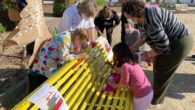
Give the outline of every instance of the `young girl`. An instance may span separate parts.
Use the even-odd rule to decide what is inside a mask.
[[[151,85],[144,72],[133,56],[128,46],[124,43],[118,43],[120,44],[116,44],[113,49],[114,55],[114,65],[117,67],[121,68],[121,81],[123,86],[126,87],[130,87],[133,93],[133,110],[144,110],[148,108],[150,104],[153,97],[153,91]],[[115,88],[119,88],[121,86],[112,82],[108,83]]]
[[[125,38],[125,42],[129,47],[129,48],[139,39],[140,35],[140,34],[139,30],[135,29],[134,26],[133,22],[131,21],[129,21],[125,23],[125,29],[126,33]],[[138,50],[132,54],[138,59],[138,63],[141,63],[141,55],[143,46],[140,46]]]
[[[32,69],[29,75],[29,92],[31,92],[35,89],[41,84],[48,78],[56,72],[62,64],[74,59],[83,59],[88,57],[89,56],[85,53],[80,54],[76,54],[79,50],[86,47],[87,45],[88,40],[87,31],[84,29],[77,29],[71,34],[70,32],[66,31],[59,34],[54,35],[52,38],[47,40],[40,49],[35,58],[32,65]]]
[[[106,33],[107,39],[110,45],[112,42],[112,34],[113,30],[120,22],[120,20],[118,14],[107,6],[105,6],[102,10],[101,9],[95,19],[94,24],[95,22],[96,29],[98,33],[99,36],[102,35],[102,34],[104,30],[105,29],[106,29]]]

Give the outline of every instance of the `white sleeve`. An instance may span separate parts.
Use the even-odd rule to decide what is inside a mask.
[[[67,10],[65,10],[63,14],[62,18],[59,24],[56,29],[57,33],[59,33],[63,31],[65,31],[71,29],[72,25],[71,26],[72,21],[70,12]]]
[[[87,24],[86,28],[88,29],[94,27],[95,27],[94,21],[92,17],[90,17]]]

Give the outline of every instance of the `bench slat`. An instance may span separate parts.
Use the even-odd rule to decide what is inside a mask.
[[[72,66],[74,66],[77,62],[77,60],[74,60],[70,61],[70,63],[64,65],[52,76],[50,77],[52,78],[50,78],[45,82],[51,85],[54,85],[52,84],[56,83],[56,81],[58,81],[64,74],[65,73],[69,70],[70,70]]]
[[[66,75],[62,78],[61,79],[59,78],[58,80],[59,80],[54,86],[54,87],[59,88],[72,74],[75,73],[76,69],[72,69],[68,73],[64,73]],[[76,68],[80,67],[80,65],[82,65],[84,62],[83,60],[81,63],[78,64],[78,65],[76,64],[77,65]],[[61,93],[61,90],[60,93]],[[63,91],[62,94],[63,94]],[[60,80],[59,79],[60,79]]]
[[[100,86],[99,87],[96,93],[94,98],[93,98],[92,102],[89,107],[89,109],[92,109],[95,104],[95,103],[99,96],[102,91],[102,89],[105,84],[107,80],[107,78],[109,74],[107,74],[111,72],[111,69],[109,68],[108,72],[105,73],[107,73],[105,77],[104,76]],[[99,82],[99,81],[98,80],[98,82]],[[97,82],[97,84],[98,84],[98,83]]]
[[[38,110],[40,108],[38,106],[34,105],[29,109],[32,110]]]
[[[27,101],[23,102],[22,101],[21,105],[18,104],[15,108],[14,106],[14,110],[27,110],[31,105],[31,103]]]
[[[66,92],[66,94],[63,95],[66,101],[68,101],[70,98],[72,99],[74,96],[73,96],[73,93],[78,89],[78,87],[83,86],[81,85],[84,79],[87,77],[88,77],[88,73],[89,73],[89,71],[86,71],[78,80],[77,82],[71,85],[71,88]],[[66,86],[66,85],[65,85]],[[71,97],[72,96],[72,97]]]
[[[64,85],[60,91],[60,92],[62,95],[67,91],[68,92],[70,92],[66,90],[69,90],[67,89],[71,87],[73,82],[74,82],[77,77],[78,79],[78,77],[87,66],[87,64],[83,64],[85,65],[82,65],[81,69],[78,69],[80,70],[76,72],[73,77],[70,78],[70,75],[68,78],[67,76],[68,82],[65,84]],[[71,95],[69,96],[67,96],[66,99],[68,100],[69,99]]]
[[[64,89],[68,90],[67,92],[68,94],[65,94],[65,97],[64,97],[67,102],[71,96],[77,88],[73,86],[73,83],[77,77],[83,72],[83,70],[87,67],[87,64],[85,63],[84,65],[82,65],[81,69],[79,69],[79,71],[77,71],[71,79],[69,81],[67,84],[65,84]],[[74,89],[68,90],[68,87],[70,87],[71,86]],[[81,82],[77,82],[77,84],[80,84]],[[81,80],[80,80],[81,81]],[[71,85],[72,85],[72,86]]]
[[[108,96],[107,102],[106,103],[106,108],[105,106],[104,110],[108,110],[110,103],[112,99],[113,93],[110,93]]]
[[[103,103],[106,97],[106,95],[107,94],[103,93],[100,98],[100,101],[98,105],[99,105],[97,108],[97,110],[100,110],[102,106],[100,106],[104,104]]]
[[[101,75],[98,75],[96,72],[96,75],[94,75],[95,77],[96,78],[96,76],[98,76],[97,79],[96,79],[95,80],[93,84],[90,92],[87,96],[83,101],[84,102],[86,102],[82,104],[81,109],[81,110],[85,110],[86,107],[90,100],[90,99],[94,93],[97,88],[98,84],[97,86],[98,83],[96,82],[99,82],[101,78]],[[106,72],[104,71],[108,71],[109,69],[109,68],[107,65],[103,67],[105,68],[102,69],[102,74]]]
[[[116,94],[112,97],[115,97],[113,101],[113,105],[112,103],[113,107],[112,105],[112,110],[115,110],[116,109],[117,101],[118,103],[118,98],[117,98],[119,95],[120,91],[121,90],[117,89]]]
[[[71,108],[74,103],[77,103],[77,101],[76,101],[79,97],[81,93],[82,93],[85,86],[87,85],[91,78],[91,75],[88,75],[86,79],[85,77],[85,81],[84,79],[83,82],[82,86],[79,86],[77,90],[76,90],[72,96],[73,96],[70,101],[67,102],[70,108]]]
[[[122,94],[120,98],[119,109],[120,110],[124,109],[123,108],[123,105],[125,97],[125,89],[123,89],[122,92]]]
[[[125,110],[129,110],[132,109],[131,99],[130,98],[131,96],[129,91],[127,91],[126,94],[126,99]],[[130,109],[130,107],[131,107],[131,108]]]
[[[85,88],[87,89],[84,89],[83,94],[81,94],[81,95],[76,103],[71,109],[74,110],[78,110],[78,108],[82,102],[85,97],[85,96],[91,87],[93,83],[94,82],[89,82],[88,85],[87,84]],[[83,103],[85,103],[84,101]]]

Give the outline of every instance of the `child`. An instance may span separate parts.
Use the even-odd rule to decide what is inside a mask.
[[[112,34],[113,30],[120,22],[119,16],[118,16],[116,12],[111,9],[107,6],[106,6],[101,10],[100,11],[96,17],[94,22],[96,27],[97,33],[98,31],[98,36],[102,35],[103,32],[106,27],[106,33],[107,39],[110,45],[111,45],[112,41]]]
[[[134,27],[134,23],[131,21],[129,21],[125,23],[125,29],[126,33],[125,38],[125,42],[129,47],[129,48],[139,39],[140,35],[140,34],[139,30],[135,29]],[[138,62],[141,63],[141,55],[143,46],[141,46],[137,51],[133,53],[134,57],[136,57],[137,60],[138,58]]]
[[[130,87],[133,93],[133,110],[144,110],[148,108],[149,106],[153,97],[153,91],[151,85],[144,72],[140,66],[137,62],[137,61],[133,56],[128,46],[124,43],[118,43],[120,44],[116,44],[113,49],[114,55],[114,65],[117,67],[121,68],[121,82],[124,87]],[[112,80],[109,84],[115,88],[120,88],[120,85],[113,83],[113,81]]]
[[[57,27],[56,28],[57,33],[59,33],[63,31],[74,31],[76,29],[83,28],[87,30],[88,34],[89,40],[92,41],[95,39],[94,32],[95,34],[95,26],[93,16],[94,18],[97,9],[96,2],[95,4],[94,0],[77,0],[78,2],[66,8],[66,9],[63,13],[63,15]],[[75,1],[73,0],[68,0],[71,1]]]
[[[61,33],[53,36],[52,38],[47,40],[40,49],[34,60],[32,65],[32,69],[29,75],[29,92],[31,92],[35,89],[52,75],[59,69],[59,66],[68,61],[75,59],[83,59],[88,57],[89,56],[85,53],[80,54],[76,55],[75,53],[77,53],[81,48],[85,48],[87,45],[88,40],[87,31],[83,29],[76,29],[72,34],[72,35],[67,31]]]

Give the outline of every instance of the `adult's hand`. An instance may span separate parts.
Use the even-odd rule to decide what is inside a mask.
[[[157,53],[152,50],[148,51],[144,51],[142,54],[142,56],[144,56],[148,58],[152,58],[158,55]]]

